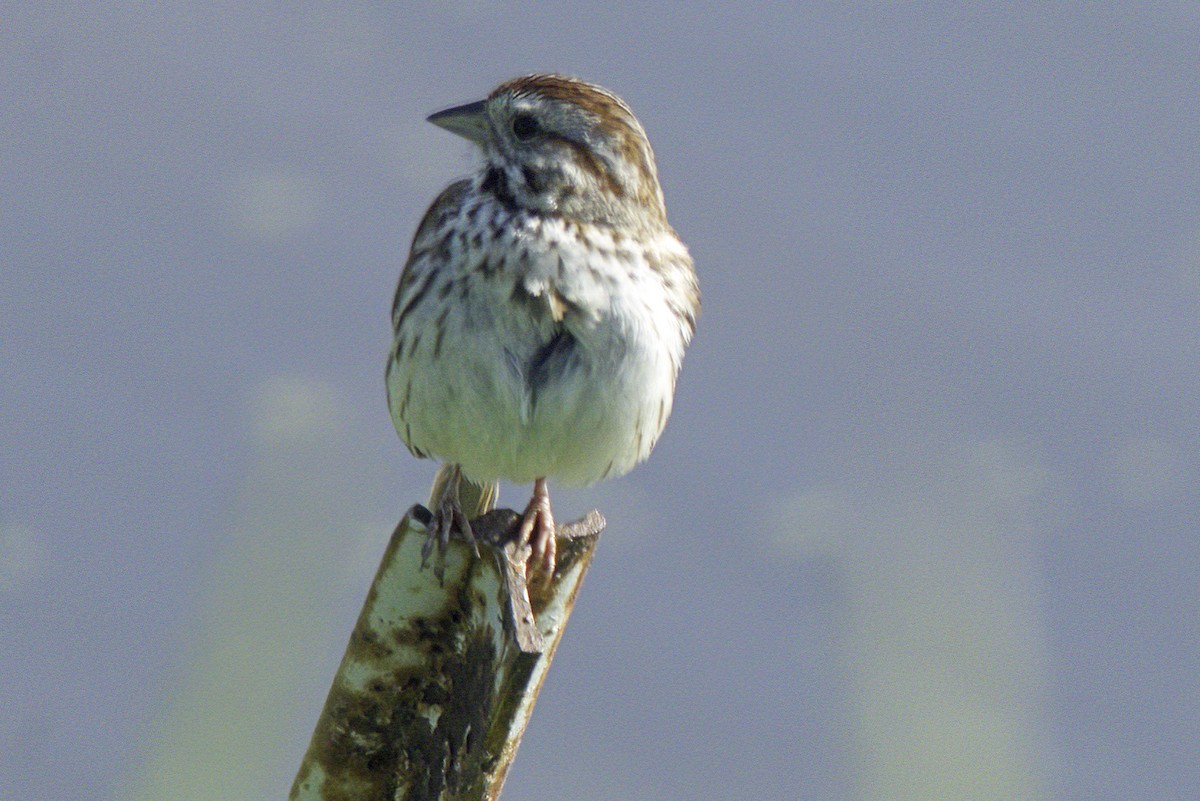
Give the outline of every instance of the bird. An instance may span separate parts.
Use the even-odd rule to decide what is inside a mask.
[[[581,487],[624,474],[648,457],[667,423],[685,350],[693,338],[700,309],[699,284],[689,251],[668,222],[654,154],[641,124],[625,101],[602,87],[565,75],[538,73],[507,80],[481,100],[435,112],[426,120],[476,145],[482,160],[473,174],[450,184],[434,201],[418,225],[394,295],[391,316],[393,336],[385,372],[389,413],[399,436],[415,457],[442,459],[429,503],[432,514],[424,557],[437,542],[443,554],[453,532],[475,543],[470,519],[494,505],[499,481],[534,485],[516,537],[529,548],[527,570],[551,576],[556,563],[555,527],[547,482]]]

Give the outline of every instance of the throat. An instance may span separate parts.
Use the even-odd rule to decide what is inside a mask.
[[[501,204],[510,209],[518,209],[518,203],[516,197],[509,187],[507,177],[502,169],[494,166],[488,168],[480,185],[480,190],[494,196]]]

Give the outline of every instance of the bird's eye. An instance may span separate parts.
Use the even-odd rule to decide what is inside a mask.
[[[532,138],[540,132],[541,126],[533,115],[526,113],[519,113],[512,119],[512,130],[515,137],[521,141],[527,141]]]

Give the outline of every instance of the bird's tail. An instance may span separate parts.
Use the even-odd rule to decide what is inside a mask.
[[[462,510],[470,521],[494,508],[498,497],[498,482],[490,482],[478,484],[463,476],[458,466],[451,463],[443,463],[435,476],[431,491],[429,509],[436,511],[444,495],[451,487],[452,482],[458,482],[458,495]]]

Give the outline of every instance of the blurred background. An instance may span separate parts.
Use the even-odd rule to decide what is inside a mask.
[[[705,306],[666,434],[649,462],[624,479],[554,496],[561,520],[600,507],[610,524],[506,788],[505,799],[674,801],[678,799],[1179,799],[1200,797],[1200,12],[1197,4],[656,4],[624,1],[570,5],[479,3],[9,3],[0,20],[0,799],[253,800],[285,797],[392,525],[427,489],[436,465],[411,458],[391,429],[382,383],[391,295],[416,223],[436,192],[476,164],[468,144],[423,122],[429,112],[482,97],[500,81],[530,71],[565,71],[607,86],[630,102],[653,140],[672,222],[693,250]],[[504,487],[502,502],[521,508],[529,488]]]

